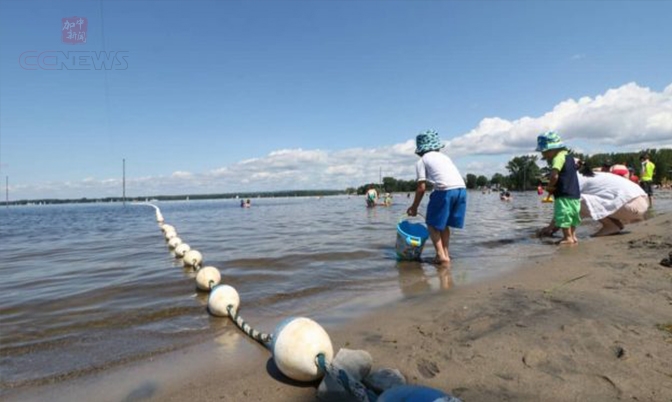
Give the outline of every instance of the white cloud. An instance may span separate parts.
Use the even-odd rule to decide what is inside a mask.
[[[557,129],[567,144],[587,153],[593,153],[616,147],[629,151],[650,147],[662,147],[672,145],[672,85],[659,92],[630,83],[596,96],[564,100],[545,114],[535,117],[526,116],[512,121],[496,117],[484,118],[475,128],[447,142],[446,153],[453,157],[462,174],[472,173],[490,176],[493,172],[505,172],[506,161],[515,155],[533,153],[536,145],[536,136],[544,131]],[[126,195],[141,196],[195,193],[222,193],[327,188],[343,188],[379,181],[379,175],[411,180],[415,174],[414,137],[404,142],[370,149],[360,148],[329,150],[280,149],[260,157],[244,160],[203,173],[176,171],[168,176],[126,178]],[[35,185],[15,185],[9,188],[13,199],[48,198],[67,198],[120,196],[122,183],[120,179],[104,179],[86,178],[78,182],[50,183]]]
[[[571,146],[571,140],[585,140],[593,143],[593,149],[599,151],[601,146],[614,146],[625,147],[631,150],[658,146],[662,143],[672,141],[672,84],[662,92],[656,92],[631,82],[615,89],[611,89],[604,93],[593,98],[583,97],[577,100],[571,99],[561,102],[550,111],[539,117],[524,117],[511,121],[495,117],[483,119],[473,130],[448,142],[449,153],[479,155],[513,154],[528,151],[534,148],[537,134],[549,130],[557,130],[565,141]]]
[[[192,173],[183,171],[174,171],[171,176],[174,178],[189,178],[193,176]]]

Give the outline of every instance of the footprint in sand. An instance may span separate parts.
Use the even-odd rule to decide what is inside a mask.
[[[424,378],[432,378],[436,376],[440,371],[437,365],[433,362],[423,359],[418,362],[418,370]]]

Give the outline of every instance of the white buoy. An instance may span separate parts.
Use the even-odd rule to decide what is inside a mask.
[[[323,328],[313,320],[303,317],[296,318],[292,317],[285,320],[278,325],[274,332],[271,348],[276,365],[283,374],[292,379],[299,381],[315,381],[323,376],[316,363],[317,354],[323,354],[328,362],[333,359],[333,348],[329,336]]]
[[[164,222],[164,219],[160,211],[157,208],[156,212],[157,222],[162,223]]]
[[[166,241],[169,241],[171,238],[176,237],[177,237],[177,233],[173,230],[172,231],[168,231],[164,234]]]
[[[190,246],[186,243],[182,243],[176,247],[174,251],[175,253],[176,258],[182,258],[185,254],[187,252],[191,250]]]
[[[182,240],[178,237],[173,237],[168,241],[168,245],[170,249],[174,249],[181,244],[182,244]]]
[[[233,305],[233,310],[237,311],[240,303],[240,299],[236,290],[232,287],[228,285],[218,285],[212,288],[208,301],[208,309],[210,313],[216,316],[226,317],[229,315],[227,309],[229,305]]]
[[[197,267],[201,264],[202,260],[202,256],[200,252],[196,250],[192,249],[190,249],[190,250],[186,252],[182,258],[183,258],[183,262],[185,266],[196,267]]]
[[[176,231],[174,226],[167,224],[163,224],[161,227],[161,229],[164,233],[170,231]]]
[[[200,269],[197,273],[196,278],[196,282],[198,289],[207,291],[220,283],[221,279],[221,275],[219,271],[216,267],[207,266]]]

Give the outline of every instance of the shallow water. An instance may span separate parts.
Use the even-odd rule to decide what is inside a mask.
[[[103,204],[11,207],[0,209],[0,234],[3,244],[0,291],[1,342],[0,347],[0,396],[9,389],[83,376],[160,353],[183,348],[236,330],[225,319],[212,317],[206,312],[207,294],[196,291],[193,270],[185,268],[170,252],[156,222],[154,209],[146,205],[113,203]],[[272,322],[293,315],[306,315],[324,322],[346,320],[381,303],[429,292],[440,291],[511,270],[528,256],[550,254],[556,249],[532,237],[535,229],[548,223],[553,204],[542,204],[535,193],[515,194],[513,202],[501,202],[496,194],[469,193],[466,228],[455,232],[451,243],[452,267],[450,271],[425,263],[395,261],[396,223],[412,201],[403,194],[396,195],[393,207],[366,209],[362,197],[288,198],[254,199],[250,209],[240,208],[236,200],[157,202],[167,223],[176,227],[179,237],[204,255],[204,264],[219,267],[226,283],[235,287],[241,296],[241,314],[264,331],[273,331]],[[657,210],[671,210],[672,200],[663,196],[656,204]],[[434,253],[429,241],[423,256],[432,257]],[[581,237],[593,229],[580,227]]]

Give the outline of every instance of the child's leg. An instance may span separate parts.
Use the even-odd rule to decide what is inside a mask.
[[[438,263],[443,263],[450,262],[445,251],[442,238],[442,232],[435,228],[430,225],[428,225],[429,234],[435,248],[436,253],[436,257],[435,261]]]
[[[445,227],[447,228],[445,230],[441,232],[441,237],[445,254],[446,257],[449,262],[450,260],[449,246],[450,236],[451,232],[449,227]]]
[[[573,241],[578,244],[578,239],[576,235],[576,231],[577,227],[576,226],[572,226],[571,228]]]
[[[574,244],[574,241],[573,236],[571,231],[571,227],[567,227],[569,228],[562,228],[563,238],[562,240],[557,243],[558,244],[562,245],[567,244]]]
[[[456,189],[450,191],[451,198],[450,201],[450,210],[447,221],[446,228],[441,233],[445,254],[448,262],[450,260],[449,245],[451,233],[450,228],[463,228],[465,223],[467,195],[465,189]]]

